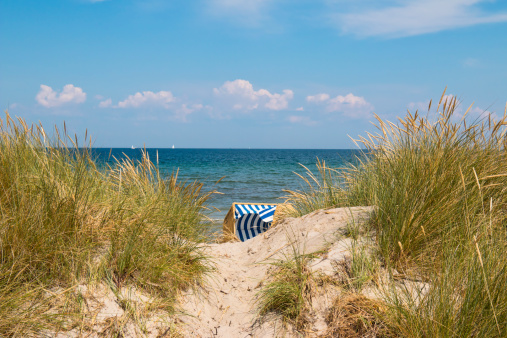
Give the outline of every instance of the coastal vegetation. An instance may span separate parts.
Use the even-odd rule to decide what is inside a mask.
[[[395,124],[376,117],[378,132],[355,141],[363,148],[363,156],[344,168],[329,168],[324,161],[317,161],[317,173],[304,166],[307,174],[300,175],[308,189],[301,191],[288,191],[282,215],[300,217],[318,210],[339,207],[344,214],[358,206],[370,206],[367,219],[340,218],[340,222],[348,222],[332,235],[348,244],[346,257],[331,267],[333,275],[322,275],[311,266],[328,254],[326,247],[316,252],[303,252],[304,244],[288,237],[285,245],[264,257],[270,257],[284,248],[282,259],[261,262],[268,265],[266,279],[260,281],[255,297],[258,316],[265,318],[274,313],[302,335],[309,334],[316,295],[330,289],[340,292],[327,310],[325,337],[507,337],[507,193],[507,115],[495,120],[491,114],[473,119],[459,105],[457,99],[443,96],[434,110],[430,101],[427,115],[409,112]],[[162,312],[169,317],[176,312],[178,295],[207,283],[214,268],[213,258],[202,243],[210,240],[205,210],[213,191],[205,192],[200,182],[179,182],[177,172],[163,178],[145,151],[139,161],[124,157],[109,165],[98,167],[89,138],[82,143],[57,128],[49,136],[41,125],[29,125],[22,119],[14,119],[7,115],[0,123],[0,336],[32,336],[74,332],[78,335],[94,331],[109,337],[135,332],[143,336],[156,330],[147,330],[149,317]],[[93,327],[98,311],[91,308],[93,296],[86,292],[93,288],[106,289],[113,295],[122,315],[108,318],[100,328]],[[179,333],[174,323],[168,320],[161,331],[165,336]],[[232,252],[217,247],[223,265]],[[280,214],[275,226],[286,226]],[[216,305],[222,313],[218,322],[229,308]],[[256,249],[251,247],[243,256],[254,255]],[[219,291],[226,296],[232,291],[225,288]],[[301,227],[297,239],[305,237]]]
[[[62,132],[55,128],[50,137],[41,125],[29,125],[22,119],[13,120],[7,113],[5,119],[0,121],[0,336],[23,336],[51,332],[65,331],[75,328],[86,331],[85,324],[92,316],[80,291],[83,285],[106,285],[116,294],[123,286],[141,290],[152,298],[142,311],[162,310],[171,313],[174,309],[176,295],[182,290],[197,286],[212,268],[199,245],[206,232],[205,209],[212,192],[203,193],[199,182],[180,183],[176,173],[164,179],[145,153],[139,162],[126,158],[106,168],[98,168],[94,161],[90,139],[85,138],[83,146],[67,134],[65,125]],[[109,334],[120,335],[127,322],[141,318],[143,314],[126,301],[121,304],[126,314]]]
[[[378,132],[356,140],[365,150],[358,166],[349,166],[340,170],[326,168],[325,163],[317,162],[320,177],[310,173],[304,178],[308,185],[307,191],[288,191],[288,200],[295,208],[291,215],[299,216],[324,207],[371,205],[376,209],[371,221],[361,225],[362,231],[374,237],[376,259],[383,270],[374,278],[379,289],[383,304],[375,314],[389,328],[392,335],[407,337],[488,337],[507,336],[507,260],[505,254],[507,247],[507,156],[506,115],[496,121],[491,114],[473,119],[467,116],[471,109],[461,109],[456,98],[442,96],[434,113],[430,102],[427,115],[409,112],[395,124],[376,117]]]
[[[272,263],[272,268],[269,273],[270,279],[260,290],[258,300],[259,314],[261,317],[271,313],[276,313],[280,315],[285,322],[293,324],[296,329],[303,330],[308,325],[308,313],[311,308],[311,296],[315,281],[315,277],[309,268],[310,256],[302,253],[296,245],[291,245],[289,253],[283,258]]]

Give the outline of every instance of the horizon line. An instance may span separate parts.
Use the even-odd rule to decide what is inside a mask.
[[[109,147],[102,146],[98,147],[90,147],[93,149],[123,149],[134,150],[151,149],[184,150],[199,150],[203,149],[214,150],[365,150],[360,148],[257,148],[223,147],[182,147],[178,148],[164,147],[137,147],[133,149],[130,147]]]

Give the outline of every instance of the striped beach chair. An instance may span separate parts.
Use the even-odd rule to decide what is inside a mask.
[[[233,203],[231,208],[224,221],[224,234],[233,235],[243,242],[256,236],[268,230],[271,225],[272,224],[277,205],[275,204],[240,203]]]

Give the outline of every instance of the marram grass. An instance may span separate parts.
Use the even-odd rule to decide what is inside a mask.
[[[80,313],[59,313],[52,299],[53,290],[63,290],[70,293],[76,285],[113,280],[117,287],[133,285],[156,297],[167,298],[165,309],[171,310],[177,291],[200,282],[211,267],[198,244],[203,239],[204,211],[211,194],[201,192],[201,183],[178,183],[176,174],[167,179],[161,177],[157,169],[145,154],[139,163],[129,159],[122,160],[106,170],[96,168],[89,143],[80,148],[78,141],[55,129],[53,138],[49,137],[41,126],[28,126],[23,119],[14,120],[7,113],[5,120],[0,120],[0,336],[35,335],[43,331],[74,326]]]
[[[409,112],[406,117],[395,124],[378,119],[379,133],[360,140],[369,154],[361,166],[344,172],[343,176],[347,183],[349,203],[375,205],[376,209],[375,227],[378,243],[386,259],[401,269],[414,269],[423,274],[441,267],[443,248],[451,241],[471,241],[481,228],[477,217],[486,217],[490,219],[490,235],[497,230],[502,232],[507,219],[506,209],[507,203],[507,162],[505,124],[505,117],[496,122],[490,119],[468,122],[464,117],[456,117],[457,102],[456,98],[439,103],[436,121]]]
[[[301,331],[309,324],[308,317],[311,301],[311,297],[314,281],[314,277],[309,266],[310,255],[302,254],[294,243],[291,247],[291,251],[287,253],[283,259],[273,262],[266,284],[262,286],[258,294],[257,302],[260,318],[264,317],[270,314],[279,314],[284,322],[292,324],[296,329]]]
[[[286,194],[286,202],[292,207],[283,209],[283,216],[296,217],[302,216],[316,210],[343,205],[345,204],[345,197],[343,188],[340,184],[341,180],[340,173],[338,169],[327,167],[325,161],[317,160],[316,166],[318,174],[314,174],[310,169],[302,165],[306,172],[306,176],[296,173],[305,183],[305,189],[299,191],[285,190]]]
[[[334,187],[342,193],[342,201],[332,202],[326,206],[373,205],[375,209],[372,222],[366,227],[375,234],[377,249],[382,259],[380,263],[389,275],[398,277],[379,285],[388,310],[382,312],[382,321],[389,327],[392,334],[404,337],[507,337],[507,331],[507,216],[507,156],[506,115],[496,120],[491,115],[474,119],[467,116],[470,108],[463,113],[456,98],[446,99],[443,94],[435,110],[429,105],[427,115],[409,112],[396,123],[385,121],[377,116],[378,133],[362,137],[356,142],[365,149],[359,165],[343,169],[336,176]],[[315,202],[315,196],[329,195],[330,187],[299,195],[292,193],[289,198],[300,214],[309,213],[322,204]],[[326,173],[321,175],[320,183],[325,181]]]

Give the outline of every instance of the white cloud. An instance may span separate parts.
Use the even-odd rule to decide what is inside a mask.
[[[507,12],[488,12],[479,8],[479,4],[490,2],[490,0],[406,0],[396,1],[397,5],[391,5],[380,7],[375,1],[377,8],[370,8],[353,11],[346,13],[342,12],[332,15],[333,21],[341,28],[343,32],[365,37],[370,36],[379,36],[392,38],[417,35],[470,26],[481,24],[501,22],[507,21]]]
[[[49,86],[41,84],[40,86],[40,90],[35,98],[38,103],[43,106],[47,108],[56,107],[66,104],[73,103],[81,103],[85,102],[86,98],[86,93],[83,92],[82,88],[76,87],[74,85],[70,84],[65,85],[60,93],[58,93]]]
[[[176,109],[174,117],[179,120],[185,122],[187,122],[187,116],[196,111],[203,109],[205,107],[201,104],[183,104],[177,109]]]
[[[300,107],[296,108],[296,111],[304,111],[304,108],[303,107]]]
[[[309,102],[313,102],[317,103],[326,101],[330,99],[330,98],[329,94],[321,93],[322,94],[318,94],[311,96],[307,96],[307,101]]]
[[[112,106],[112,100],[113,99],[109,98],[105,100],[104,100],[99,103],[99,107],[102,108],[106,108]]]
[[[504,114],[500,115],[495,112],[490,111],[486,109],[478,108],[480,107],[476,107],[471,109],[470,113],[472,116],[476,116],[480,119],[486,119],[490,117],[491,117],[491,119],[498,121],[503,115]]]
[[[457,101],[457,98],[452,94],[445,94],[447,95],[443,95],[441,99],[441,105],[445,104],[446,103],[448,104],[452,102],[456,99]],[[459,102],[458,100],[457,102]]]
[[[174,97],[171,92],[167,91],[160,91],[156,93],[149,91],[143,91],[142,93],[138,92],[133,95],[129,95],[124,101],[120,101],[116,107],[119,108],[138,108],[144,106],[160,106],[169,109],[170,107],[170,103],[174,102]]]
[[[321,94],[311,95],[306,98],[307,102],[326,106],[325,107],[325,112],[340,112],[349,117],[356,118],[369,118],[373,110],[373,106],[362,97],[356,96],[351,93],[344,96],[339,95],[331,99],[330,94],[322,93]]]
[[[293,91],[289,89],[282,90],[282,94],[276,93],[271,93],[265,89],[254,90],[252,84],[246,80],[237,79],[233,81],[227,81],[219,88],[214,88],[214,93],[216,97],[224,101],[224,103],[234,110],[241,110],[246,111],[263,108],[270,110],[280,110],[288,108],[288,103],[293,97]]]
[[[133,109],[140,108],[155,108],[152,110],[142,110],[142,115],[138,118],[145,120],[158,120],[162,119],[177,120],[183,122],[187,122],[187,117],[194,112],[202,110],[211,110],[212,107],[190,102],[184,102],[179,98],[174,97],[170,91],[161,91],[157,92],[147,91],[138,92],[133,95],[129,95],[126,99],[115,104],[113,104],[111,97],[98,103],[100,108],[106,108],[110,107],[118,109],[125,109],[129,108]]]

